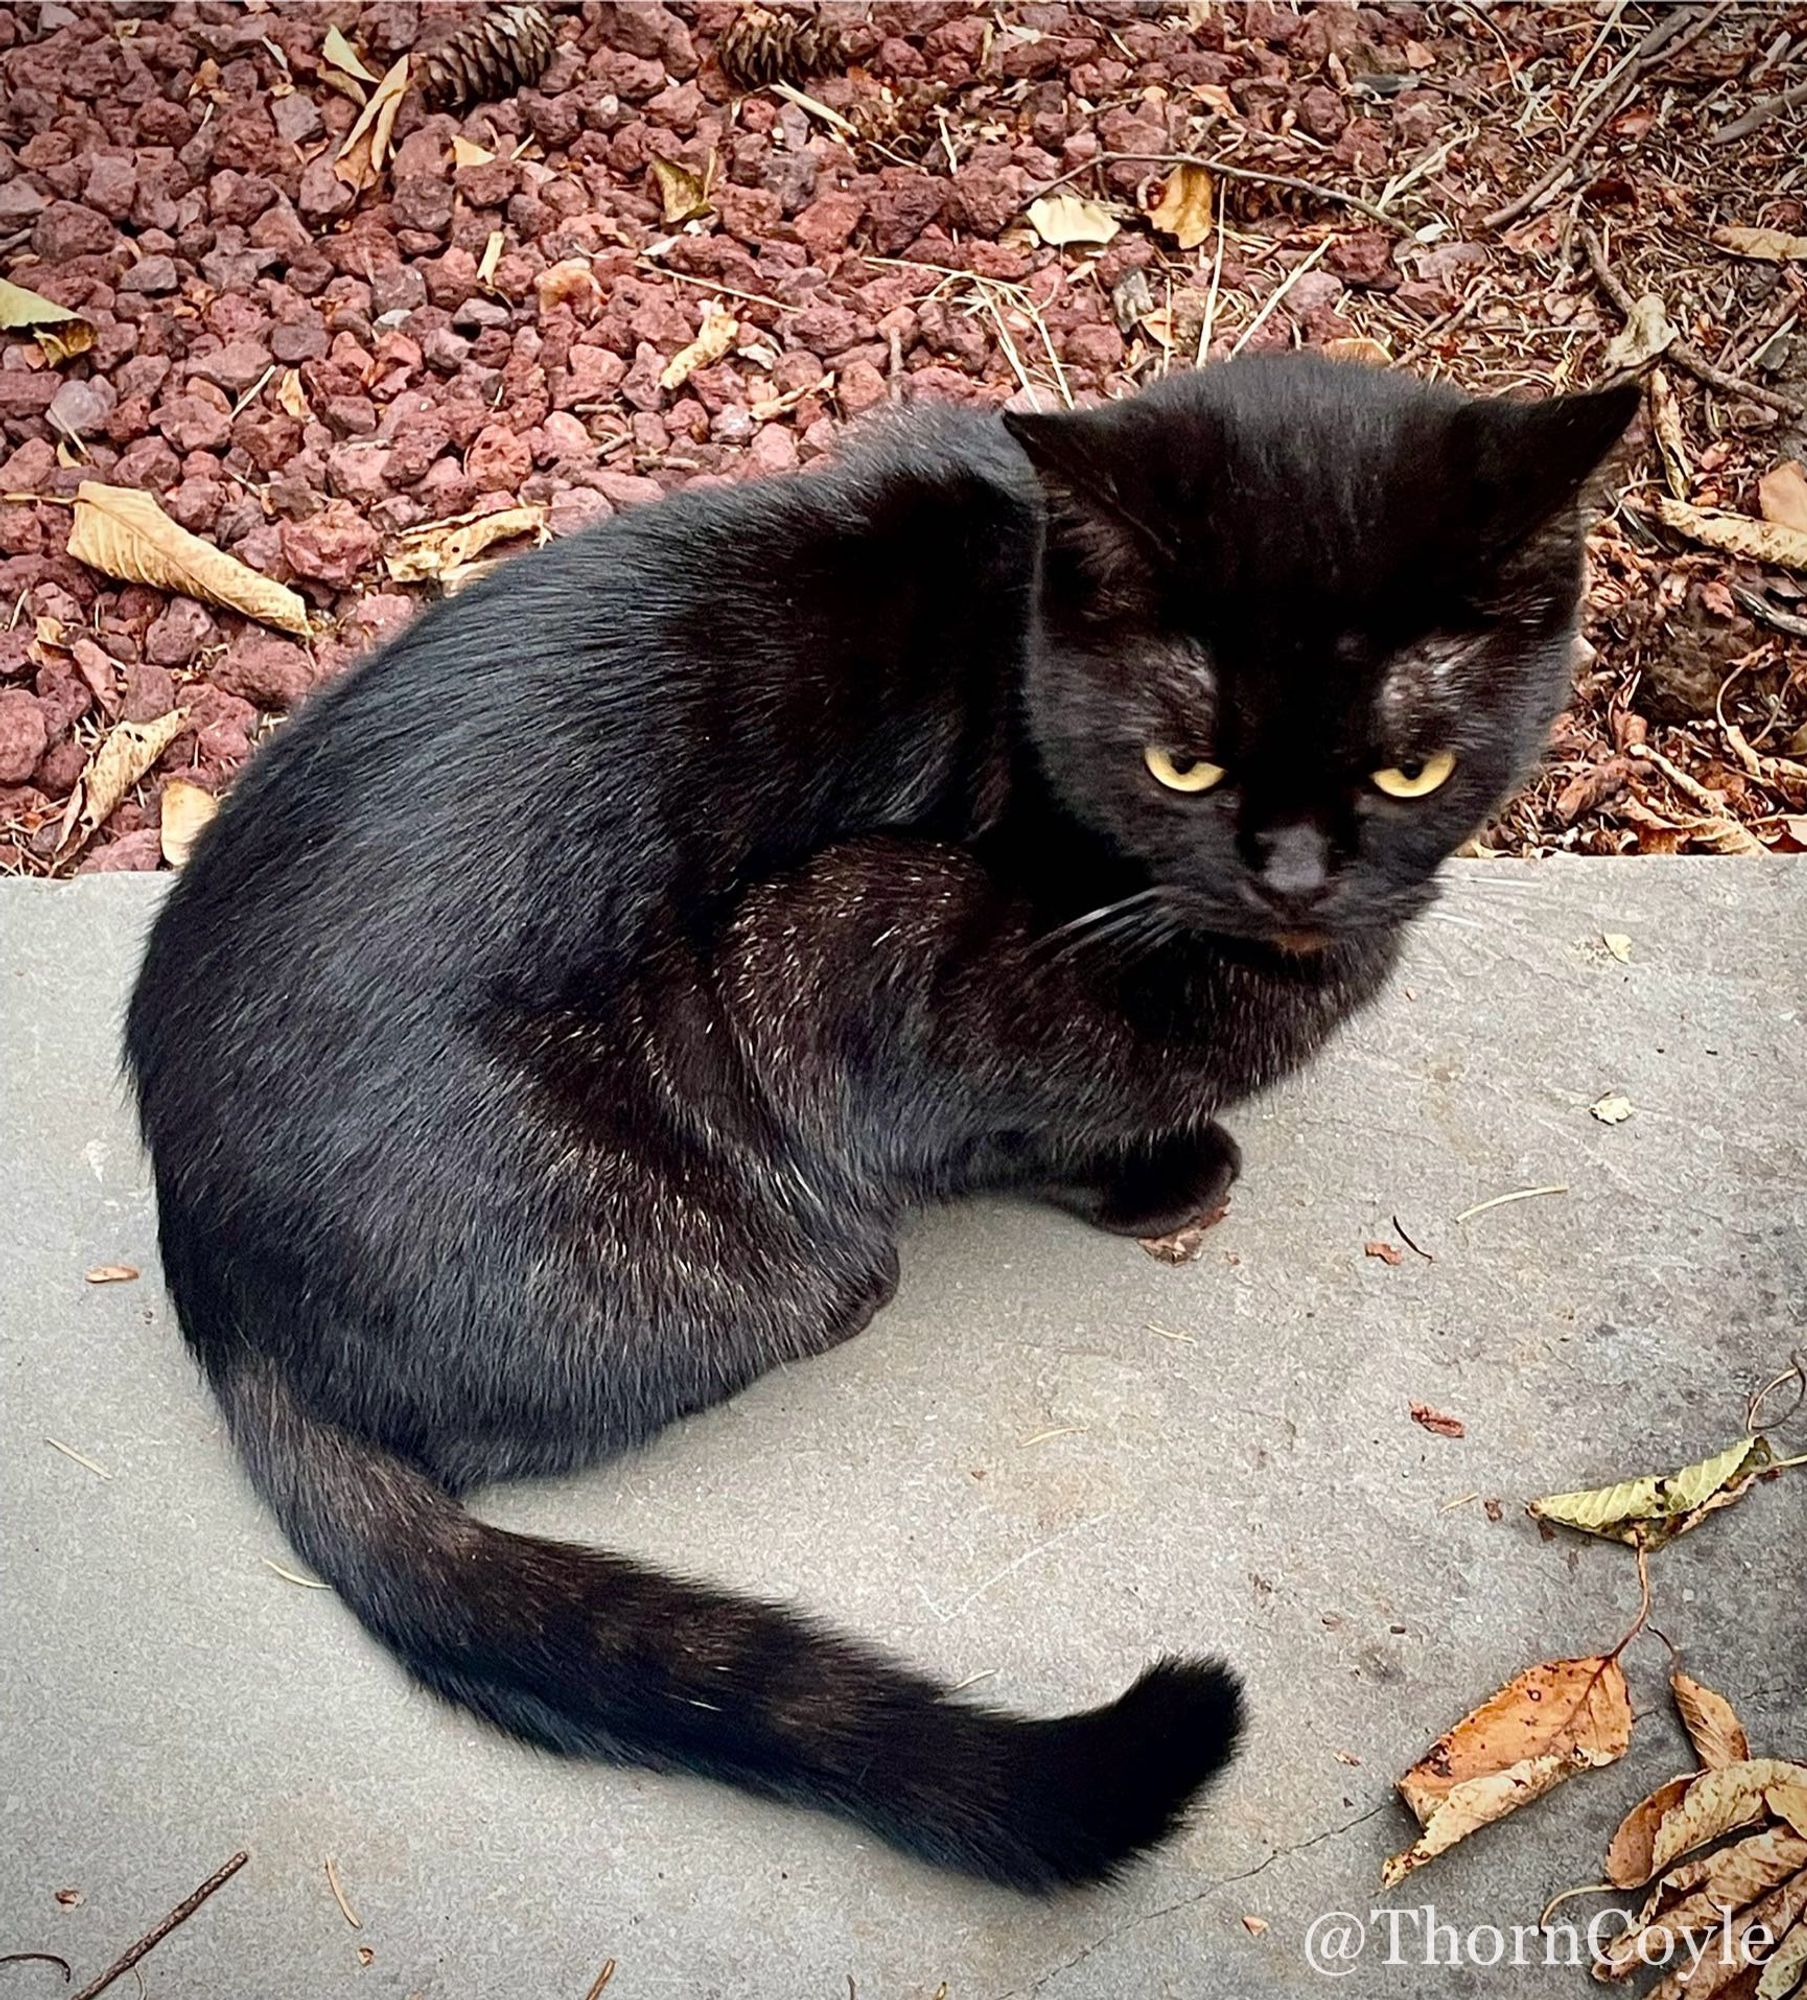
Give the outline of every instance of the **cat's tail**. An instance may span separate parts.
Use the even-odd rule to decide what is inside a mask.
[[[521,1738],[556,1751],[709,1776],[761,1795],[834,1811],[924,1859],[1030,1892],[1098,1881],[1178,1828],[1195,1793],[1233,1755],[1241,1700],[1230,1672],[1207,1661],[1162,1659],[1115,1702],[1077,1715],[1035,1721],[958,1700],[927,1679],[788,1610],[659,1574],[623,1557],[484,1525],[426,1476],[372,1443],[311,1415],[270,1367],[247,1359],[220,1370],[215,1382],[253,1479],[305,1559],[426,1685]]]

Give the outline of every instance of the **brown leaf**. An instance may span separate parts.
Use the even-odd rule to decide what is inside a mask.
[[[696,338],[672,357],[660,374],[659,385],[667,391],[681,387],[697,369],[713,365],[729,352],[740,331],[738,322],[732,313],[712,303],[705,305],[702,325]]]
[[[375,184],[387,160],[394,123],[408,82],[409,58],[405,53],[385,74],[348,133],[334,162],[333,173],[360,193]]]
[[[1625,1816],[1609,1843],[1605,1872],[1610,1883],[1621,1889],[1636,1888],[1649,1881],[1654,1873],[1653,1852],[1657,1829],[1666,1814],[1681,1801],[1693,1782],[1693,1773],[1668,1781],[1636,1805]]]
[[[94,344],[94,330],[88,322],[78,319],[55,327],[41,327],[36,330],[37,343],[47,362],[54,366],[90,350]]]
[[[1795,1832],[1807,1839],[1807,1782],[1789,1783],[1767,1787],[1766,1798],[1771,1812],[1787,1823]]]
[[[304,638],[310,637],[305,603],[297,593],[250,568],[180,527],[149,493],[84,480],[78,487],[68,554],[109,576],[182,593],[233,610]]]
[[[478,285],[487,290],[493,290],[493,278],[504,248],[505,231],[495,230],[488,235],[484,251],[478,265],[476,276]]]
[[[92,1268],[85,1273],[85,1282],[92,1285],[100,1285],[129,1282],[138,1279],[141,1274],[138,1268],[125,1265],[105,1265]]]
[[[278,383],[277,402],[284,412],[302,423],[313,421],[314,413],[297,369],[291,368],[284,372]]]
[[[335,25],[327,29],[321,51],[322,60],[339,70],[370,85],[377,85],[378,79],[365,65],[359,53]]]
[[[1782,461],[1759,481],[1759,505],[1763,519],[1767,522],[1801,532],[1807,532],[1807,474],[1798,460]]]
[[[163,858],[174,869],[185,864],[196,841],[218,812],[219,802],[216,796],[204,787],[185,779],[171,778],[164,784],[160,797],[160,846]]]
[[[1377,1240],[1371,1240],[1364,1243],[1364,1255],[1369,1258],[1377,1259],[1392,1267],[1400,1265],[1403,1260],[1403,1253],[1395,1246],[1388,1242]]]
[[[1254,1914],[1244,1914],[1241,1919],[1244,1928],[1251,1936],[1259,1938],[1267,1933],[1270,1927],[1269,1920]]]
[[[1139,1247],[1157,1261],[1176,1266],[1196,1260],[1202,1253],[1206,1234],[1228,1214],[1228,1198],[1210,1212],[1163,1236],[1138,1240]]]
[[[190,712],[184,706],[146,723],[122,722],[114,727],[98,746],[72,792],[58,849],[70,854],[86,843],[186,726]],[[65,848],[73,830],[74,846]]]
[[[1667,350],[1677,337],[1677,331],[1667,315],[1665,303],[1659,295],[1651,293],[1636,300],[1621,331],[1607,345],[1602,364],[1610,371],[1633,371]]]
[[[1328,358],[1340,361],[1382,366],[1389,365],[1392,358],[1388,349],[1379,341],[1367,336],[1343,336],[1327,340],[1319,350]]]
[[[1194,163],[1182,163],[1174,167],[1165,181],[1159,202],[1147,213],[1152,228],[1173,238],[1181,250],[1191,250],[1211,236],[1214,217],[1214,180],[1208,169]]]
[[[1399,1791],[1425,1831],[1413,1847],[1390,1859],[1382,1873],[1382,1885],[1392,1889],[1413,1870],[1475,1831],[1526,1805],[1578,1771],[1616,1762],[1628,1747],[1632,1721],[1628,1687],[1616,1657],[1596,1656],[1540,1663],[1522,1673],[1448,1732],[1398,1781]]]
[[[1672,496],[1685,502],[1690,489],[1691,473],[1687,449],[1675,396],[1664,371],[1654,368],[1647,379],[1651,406],[1652,430],[1657,442],[1666,483]]]
[[[653,155],[648,162],[659,191],[662,222],[668,226],[676,226],[708,214],[712,208],[709,197],[714,163],[713,156],[702,175],[681,163]]]
[[[1410,1404],[1410,1415],[1413,1421],[1429,1431],[1441,1436],[1460,1439],[1466,1436],[1466,1425],[1461,1419],[1419,1402]]]
[[[1640,1912],[1637,1926],[1615,1938],[1595,1962],[1595,1976],[1602,1979],[1622,1978],[1648,1965],[1666,1962],[1685,1947],[1688,1937],[1720,1928],[1728,1911],[1740,1911],[1807,1868],[1807,1842],[1788,1828],[1772,1828],[1715,1851],[1665,1875]]]
[[[1682,1800],[1661,1819],[1652,1847],[1652,1869],[1657,1874],[1667,1869],[1681,1856],[1740,1827],[1758,1824],[1766,1817],[1765,1793],[1770,1787],[1807,1783],[1807,1767],[1776,1758],[1749,1759],[1710,1770],[1695,1779]]]
[[[1803,1872],[1742,1912],[1739,1922],[1727,1924],[1725,1941],[1710,1948],[1698,1964],[1685,1964],[1673,1970],[1643,1996],[1643,2000],[1715,2000],[1715,1996],[1736,2000],[1761,1989],[1760,1980],[1754,1989],[1749,1975],[1752,1963],[1763,1955],[1769,1941],[1779,1937],[1807,1911],[1807,1872]]]
[[[1794,569],[1807,570],[1807,531],[1722,510],[1696,508],[1663,493],[1652,495],[1652,506],[1661,522],[1693,540],[1731,554]]]
[[[1807,260],[1807,236],[1799,236],[1773,229],[1727,225],[1714,229],[1711,239],[1716,246],[1739,256],[1755,260],[1779,263],[1795,260]]]
[[[467,515],[414,528],[399,536],[393,549],[384,558],[391,579],[407,583],[436,579],[448,583],[496,543],[530,534],[543,539],[549,511],[544,503],[529,503],[483,515]]]
[[[1671,1692],[1690,1740],[1704,1768],[1715,1769],[1750,1760],[1748,1737],[1732,1706],[1724,1696],[1678,1669],[1671,1675]]]
[[[495,153],[460,134],[454,134],[451,144],[451,156],[453,169],[492,162],[496,157]]]

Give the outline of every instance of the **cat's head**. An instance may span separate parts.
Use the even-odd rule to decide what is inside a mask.
[[[1096,410],[1005,417],[1048,497],[1049,541],[1038,642],[1027,686],[1029,726],[1047,778],[1067,809],[1145,867],[1189,927],[1298,946],[1394,925],[1424,906],[1436,866],[1481,823],[1537,756],[1569,690],[1569,656],[1580,585],[1579,494],[1637,405],[1635,387],[1535,402],[1473,399],[1388,371],[1285,356],[1217,365]]]

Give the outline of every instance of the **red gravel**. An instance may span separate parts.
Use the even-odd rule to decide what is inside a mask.
[[[1401,202],[1411,224],[1444,218],[1431,244],[1411,243],[1350,209],[1236,182],[1212,352],[1223,353],[1328,231],[1329,247],[1249,339],[1259,349],[1381,333],[1435,368],[1459,352],[1434,325],[1507,255],[1475,221],[1541,165],[1469,109],[1478,97],[1512,109],[1518,76],[1480,10],[1223,5],[1204,13],[1121,0],[1084,5],[897,0],[841,8],[851,69],[809,87],[860,136],[768,91],[736,99],[711,55],[736,6],[595,0],[555,10],[560,49],[538,87],[454,119],[405,99],[385,174],[359,197],[331,169],[356,107],[321,79],[321,37],[337,22],[375,70],[436,45],[478,10],[400,0],[315,5],[48,4],[0,11],[0,269],[90,320],[93,350],[54,367],[20,335],[0,351],[0,867],[50,873],[66,797],[106,728],[190,705],[193,724],[85,851],[81,868],[154,868],[159,784],[173,772],[219,789],[273,719],[405,619],[430,588],[392,585],[381,559],[403,530],[469,512],[546,501],[558,535],[687,483],[786,471],[822,456],[844,420],[888,400],[1121,394],[1197,345],[1214,244],[1181,254],[1140,220],[1158,165],[1110,161],[1077,176],[1073,191],[1118,202],[1122,231],[1104,251],[1047,248],[1022,219],[1042,188],[1105,152],[1223,151],[1373,199],[1443,135],[1484,126]],[[84,476],[152,490],[181,525],[304,594],[322,635],[310,647],[160,590],[113,583],[66,556],[68,498]],[[1542,381],[1617,320],[1577,294],[1532,331],[1554,344],[1497,343],[1474,377],[1482,387]],[[708,215],[676,229],[662,224],[654,157],[713,174]],[[731,353],[667,391],[660,374],[719,304],[741,322]],[[1600,25],[1572,7],[1558,32],[1564,82]],[[456,134],[499,156],[453,169]]]

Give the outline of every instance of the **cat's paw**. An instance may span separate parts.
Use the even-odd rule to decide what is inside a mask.
[[[1051,1190],[1051,1199],[1104,1231],[1144,1240],[1174,1240],[1201,1231],[1222,1216],[1241,1166],[1240,1150],[1232,1136],[1214,1121],[1196,1135],[1169,1140],[1114,1166],[1097,1181]],[[1195,1248],[1169,1259],[1182,1262]]]

